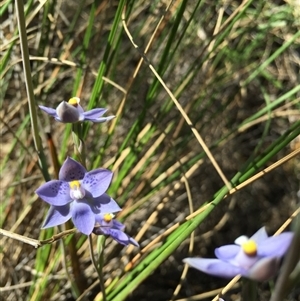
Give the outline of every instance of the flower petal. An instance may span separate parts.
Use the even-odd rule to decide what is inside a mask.
[[[275,276],[279,268],[279,264],[280,260],[278,257],[266,257],[261,259],[256,263],[256,264],[252,266],[248,273],[246,277],[258,281],[266,281]]]
[[[107,110],[108,109],[100,108],[95,108],[97,109],[93,109],[85,112],[82,114],[86,117],[84,118],[97,118],[102,116]]]
[[[92,210],[97,214],[101,214],[112,213],[121,211],[121,209],[114,199],[113,201],[113,199],[110,196],[105,193],[100,196],[96,198],[94,198],[93,202],[94,206],[92,206]]]
[[[57,117],[56,111],[55,109],[40,105],[39,104],[39,108],[48,114],[53,117]]]
[[[82,184],[85,190],[86,190],[95,198],[101,196],[108,188],[112,179],[113,173],[110,171],[106,169],[97,169],[89,172],[85,174],[85,176],[82,181]]]
[[[80,115],[81,115],[81,120],[85,119],[84,118],[84,114],[83,116],[84,111],[80,104],[78,104],[77,107],[78,110]]]
[[[241,246],[245,243],[249,241],[249,237],[246,236],[246,235],[243,235],[239,236],[239,237],[235,239],[234,244],[239,245],[237,246]]]
[[[130,244],[135,245],[133,246],[139,247],[139,244],[136,240],[131,237],[129,237]]]
[[[112,222],[113,222],[113,228],[116,229],[124,231],[125,227],[125,225],[118,221],[114,219]]]
[[[86,121],[90,121],[96,123],[104,123],[104,122],[112,120],[112,119],[116,117],[114,116],[108,116],[108,117],[92,118],[85,117],[84,121],[85,120]]]
[[[238,253],[240,251],[241,247],[237,245],[226,245],[215,249],[215,254],[218,259],[226,261],[233,259]]]
[[[230,264],[226,262],[224,262],[218,259],[195,258],[185,258],[183,261],[193,267],[201,271],[214,276],[217,276],[225,278],[231,278],[236,276],[237,275],[245,273],[245,270],[236,266]]]
[[[263,241],[267,239],[268,239],[268,235],[266,231],[265,227],[263,227],[259,229],[250,239],[255,241],[258,244]]]
[[[264,257],[281,257],[285,254],[289,247],[293,238],[294,233],[292,232],[285,232],[275,236],[270,237],[266,240],[265,240],[258,245],[258,255]]]
[[[42,228],[43,229],[47,228],[52,227],[63,224],[71,218],[71,216],[70,205],[68,204],[64,206],[55,207],[57,206],[51,206],[48,212],[44,222]]]
[[[40,187],[35,191],[38,195],[38,196],[51,205],[56,206],[62,206],[72,201],[70,197],[70,190],[69,185],[67,182],[59,180],[53,180],[48,182],[47,182]]]
[[[83,120],[83,116],[78,109],[78,108],[64,101],[59,104],[59,105],[56,109],[56,113],[59,118],[59,122],[60,121],[64,123],[74,123]]]
[[[80,180],[84,178],[84,176],[87,172],[86,170],[81,164],[69,157],[68,157],[63,164],[59,172],[59,179],[65,181],[70,182],[76,180]]]
[[[117,229],[108,229],[107,234],[108,235],[109,235],[115,240],[119,243],[123,245],[134,244],[132,245],[139,246],[139,244],[132,238],[128,235],[122,231]]]
[[[107,110],[107,109],[100,108],[96,108],[96,109],[91,110],[83,113],[84,119],[84,120],[89,121],[96,123],[100,123],[111,120],[111,119],[115,118],[115,116],[101,117]]]
[[[95,215],[92,211],[90,207],[90,206],[85,203],[81,202],[74,202],[71,211],[72,216],[72,220],[75,226],[78,230],[84,234],[89,235],[90,235],[94,227],[95,223]]]

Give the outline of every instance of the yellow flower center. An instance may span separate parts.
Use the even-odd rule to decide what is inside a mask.
[[[113,220],[114,215],[111,213],[106,213],[108,214],[104,214],[103,218],[106,223],[107,221],[107,223],[111,222],[112,218]]]
[[[77,107],[80,101],[81,100],[77,97],[73,97],[71,98],[70,98],[68,102],[69,104],[74,106]]]
[[[245,253],[249,256],[254,257],[252,256],[256,256],[257,252],[257,245],[254,240],[250,240],[246,241],[246,242],[242,244],[242,248]]]
[[[85,195],[85,192],[83,188],[81,188],[81,185],[79,181],[77,180],[73,180],[75,181],[71,181],[69,184],[71,190],[70,193],[71,198],[77,200],[83,199]]]
[[[79,187],[81,186],[79,181],[77,180],[73,180],[75,181],[71,181],[69,184],[70,188],[74,190],[81,188]]]

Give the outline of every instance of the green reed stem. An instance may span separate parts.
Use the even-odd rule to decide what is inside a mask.
[[[37,119],[36,105],[31,75],[31,71],[29,59],[29,55],[27,39],[25,18],[23,2],[24,1],[18,0],[15,1],[20,39],[21,52],[23,64],[24,71],[25,83],[28,99],[29,110],[31,121],[32,131],[35,148],[37,152],[39,159],[39,164],[43,175],[45,180],[49,182],[50,178],[42,145],[41,140],[38,133],[39,133]]]

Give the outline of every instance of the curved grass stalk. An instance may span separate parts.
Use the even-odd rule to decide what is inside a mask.
[[[27,42],[26,27],[24,12],[23,1],[19,0],[15,1],[16,6],[18,25],[20,37],[21,52],[22,54],[24,72],[25,82],[27,92],[29,109],[31,121],[32,131],[34,142],[35,148],[39,158],[39,165],[45,180],[48,181],[50,180],[48,169],[41,141],[39,134],[37,119],[36,104],[34,96],[32,80],[31,75],[31,71],[29,59],[29,54]]]

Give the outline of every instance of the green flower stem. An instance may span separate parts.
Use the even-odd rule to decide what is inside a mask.
[[[106,301],[106,293],[104,279],[103,275],[104,259],[104,254],[106,238],[105,236],[101,236],[100,240],[101,248],[99,251],[99,260],[98,265],[99,277],[102,293],[103,297],[103,301]]]
[[[36,104],[34,96],[32,80],[31,75],[31,71],[29,59],[29,54],[27,40],[26,27],[24,11],[24,5],[22,0],[16,0],[15,3],[17,15],[19,33],[20,37],[20,42],[22,59],[23,63],[25,83],[28,99],[29,110],[31,121],[32,131],[35,148],[37,152],[39,159],[39,165],[43,174],[45,181],[49,181],[50,179],[46,162],[46,159],[44,154],[39,132],[37,120]]]
[[[86,167],[85,147],[82,134],[82,127],[83,127],[82,123],[74,123],[72,126],[72,133],[75,151],[75,153],[78,158],[78,159],[83,166]]]
[[[107,300],[106,297],[105,287],[103,273],[104,258],[105,238],[103,240],[100,248],[99,257],[99,266],[97,263],[93,249],[92,235],[89,235],[88,237],[91,260],[96,271],[97,272],[100,283],[100,287],[102,292],[102,300],[105,301]]]
[[[62,262],[64,267],[67,278],[71,286],[72,293],[74,297],[78,298],[80,295],[80,291],[77,285],[76,281],[73,280],[68,270],[67,257],[66,250],[66,246],[64,240],[60,240],[60,244],[62,253],[63,254],[62,258],[63,258]]]
[[[98,275],[98,276],[103,297],[103,300],[106,301],[106,296],[103,272],[104,257],[105,237],[103,240],[101,246],[99,258],[99,266],[97,263],[93,249],[92,235],[89,235],[88,237],[90,254],[91,260],[94,267]],[[85,160],[86,162],[85,151],[85,150],[83,138],[83,124],[81,123],[75,123],[72,128],[73,140],[74,142],[75,152],[78,157],[79,161],[83,164],[82,165],[86,167]]]
[[[254,281],[247,279],[242,279],[243,283],[242,292],[242,300],[247,301],[256,301],[257,299],[257,283]]]

